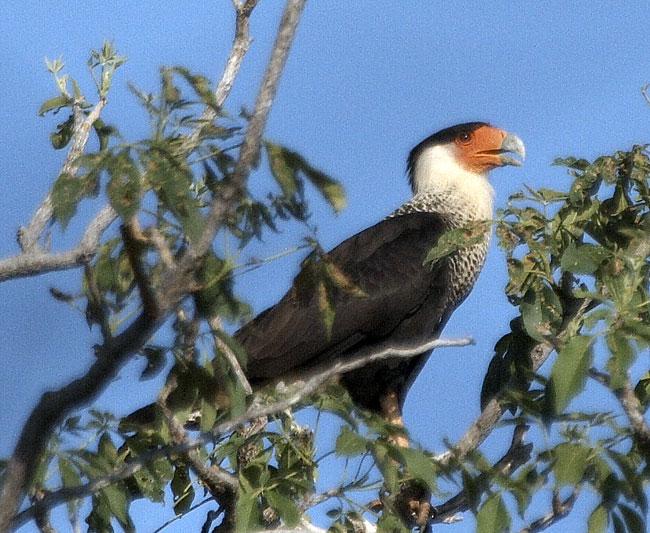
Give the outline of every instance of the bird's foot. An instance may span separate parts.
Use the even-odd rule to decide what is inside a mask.
[[[427,488],[422,484],[416,481],[410,481],[403,484],[395,500],[396,509],[402,519],[409,528],[417,527],[419,532],[425,532],[430,531],[429,523],[431,512],[430,494]]]

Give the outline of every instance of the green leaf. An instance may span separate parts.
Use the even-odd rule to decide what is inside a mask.
[[[478,512],[477,519],[477,531],[484,533],[500,533],[508,530],[510,526],[510,517],[508,512],[499,493],[495,493],[490,495],[485,501]]]
[[[202,397],[200,410],[201,414],[200,419],[200,427],[201,431],[207,431],[211,430],[215,423],[217,416],[217,410],[215,406],[213,401],[209,401]]]
[[[133,531],[132,523],[128,513],[129,501],[125,490],[117,485],[110,485],[101,490],[105,498],[110,510],[123,527],[128,531]]]
[[[177,466],[175,470],[174,476],[171,482],[171,491],[172,489],[174,503],[173,504],[174,511],[176,515],[184,514],[191,506],[194,499],[194,491],[187,467],[183,466]]]
[[[346,207],[347,201],[344,189],[340,183],[322,172],[317,170],[310,166],[303,159],[303,165],[301,169],[307,178],[316,188],[330,205],[337,214]]]
[[[592,244],[582,244],[577,246],[575,241],[571,241],[562,255],[561,260],[561,269],[576,274],[592,274],[599,268],[603,261],[610,257],[611,253],[603,247]]]
[[[381,441],[376,441],[370,445],[371,451],[384,480],[384,483],[388,490],[393,493],[397,491],[398,487],[398,471],[395,462],[391,456],[390,458],[390,449],[388,445]]]
[[[525,329],[530,337],[540,342],[547,340],[548,336],[554,334],[556,330],[560,325],[562,320],[562,306],[558,297],[552,289],[546,285],[542,285],[538,290],[531,288],[526,292],[520,305],[520,309],[522,316]]]
[[[442,234],[438,240],[435,246],[430,249],[423,263],[434,262],[439,259],[450,255],[461,249],[480,243],[484,242],[488,235],[491,226],[489,222],[482,221],[478,223],[473,223],[467,226],[459,227],[451,229]]]
[[[616,390],[625,386],[628,380],[628,369],[634,361],[636,357],[636,351],[628,338],[619,330],[611,330],[605,337],[611,356],[607,363],[607,369],[610,374],[610,379],[609,386],[612,390]]]
[[[117,458],[117,450],[114,445],[108,433],[104,432],[101,436],[99,440],[98,446],[98,450],[97,455],[105,459],[106,463],[111,466],[116,464]]]
[[[587,524],[587,530],[591,533],[604,533],[606,530],[608,522],[608,514],[607,510],[603,505],[599,505],[592,512],[589,517]]]
[[[394,515],[387,512],[383,512],[377,522],[377,532],[396,533],[410,533],[411,529],[407,528],[402,520],[398,517]],[[345,532],[350,531],[346,529]]]
[[[295,165],[290,165],[288,161],[289,157],[285,157],[287,151],[282,147],[268,141],[264,141],[264,146],[266,150],[271,172],[276,181],[285,195],[290,196],[297,192],[298,186],[297,174]]]
[[[298,524],[300,520],[300,512],[296,503],[290,498],[275,490],[264,491],[264,495],[270,506],[280,514],[287,527],[292,528]]]
[[[553,451],[554,459],[553,470],[558,488],[568,485],[574,486],[578,484],[582,479],[589,462],[591,450],[579,444],[564,442],[555,447]]]
[[[292,195],[299,189],[298,178],[299,173],[305,176],[337,213],[345,207],[346,199],[344,190],[340,183],[310,165],[301,155],[282,146],[266,140],[264,144],[267,152],[272,174],[285,194]]]
[[[403,464],[409,477],[416,479],[427,485],[428,489],[432,492],[436,491],[436,470],[431,460],[423,451],[415,449],[398,447],[400,448],[395,448],[396,455],[400,463]]]
[[[237,499],[235,514],[235,531],[239,533],[248,533],[254,531],[258,531],[260,528],[260,522],[259,518],[260,514],[259,509],[259,502],[257,496],[249,493],[246,491],[239,491]]]
[[[592,361],[592,336],[577,335],[572,338],[560,349],[547,384],[547,394],[551,393],[553,413],[561,413],[573,397],[583,389],[587,377],[587,373]]]
[[[338,436],[337,436],[335,444],[335,452],[337,456],[342,456],[349,457],[358,455],[366,451],[367,447],[367,440],[363,437],[357,434],[353,429],[346,425],[343,425]]]
[[[143,155],[146,179],[153,189],[164,206],[179,222],[185,234],[192,242],[196,242],[200,237],[204,224],[197,199],[191,194],[192,176],[184,160],[173,155],[173,147],[162,143],[153,147],[150,151]]]
[[[58,466],[62,484],[64,488],[75,487],[81,485],[81,478],[74,466],[72,462],[68,460],[65,456],[59,454],[58,461]],[[79,504],[79,501],[70,500],[66,502],[69,515],[73,516]]]
[[[166,478],[157,475],[156,467],[146,467],[148,468],[143,468],[134,473],[134,478],[140,492],[151,501],[158,503],[164,503],[164,488],[166,484]],[[164,460],[158,460],[160,461],[167,462]]]
[[[53,213],[55,218],[60,225],[62,229],[65,229],[68,223],[76,212],[77,205],[81,199],[84,188],[84,182],[68,174],[61,174],[54,183],[51,194],[52,195]]]
[[[127,221],[136,214],[139,209],[142,192],[142,178],[138,168],[127,150],[123,150],[111,158],[106,160],[106,169],[110,177],[106,187],[106,192],[111,205],[122,219],[122,220]]]
[[[634,392],[645,412],[650,404],[650,372],[645,372],[641,378],[638,382],[634,389]]]
[[[60,95],[51,98],[45,101],[40,107],[38,111],[38,116],[43,116],[47,112],[51,111],[58,112],[62,108],[70,105],[69,99],[64,96]]]
[[[54,149],[61,149],[68,145],[72,137],[74,130],[74,115],[71,114],[67,120],[61,123],[56,126],[57,130],[50,134],[50,141]]]

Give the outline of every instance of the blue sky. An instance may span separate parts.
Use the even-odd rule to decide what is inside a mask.
[[[313,164],[340,180],[348,191],[348,208],[336,217],[322,203],[314,202],[312,219],[326,248],[379,220],[409,197],[404,171],[406,154],[419,140],[442,127],[468,120],[485,120],[520,135],[529,154],[524,167],[500,169],[492,174],[497,206],[523,185],[563,188],[569,182],[563,169],[549,166],[555,157],[573,155],[589,158],[648,141],[649,110],[638,89],[650,81],[648,20],[650,11],[648,2],[491,2],[483,4],[456,1],[340,2],[309,0],[268,123],[266,136],[302,153]],[[56,93],[42,58],[63,56],[68,71],[91,97],[91,83],[85,65],[89,50],[108,37],[129,60],[117,73],[104,117],[131,140],[147,134],[147,120],[126,87],[127,80],[148,91],[156,90],[159,66],[180,64],[217,79],[231,43],[233,19],[230,1],[103,2],[43,0],[35,4],[5,0],[0,7],[0,139],[0,256],[16,253],[15,230],[29,218],[57,174],[64,154],[52,150],[47,136],[62,116],[39,118],[36,112],[41,102]],[[3,372],[0,377],[0,456],[9,455],[22,423],[41,393],[81,374],[91,362],[96,333],[88,331],[82,315],[48,297],[50,285],[74,292],[78,286],[78,271],[0,284],[0,341]],[[450,320],[444,336],[473,335],[476,346],[436,352],[413,387],[406,405],[405,422],[415,439],[429,449],[443,450],[443,437],[455,441],[479,412],[479,389],[494,346],[514,314],[503,293],[505,278],[504,255],[493,245],[485,269],[470,297]],[[243,105],[251,107],[279,18],[281,1],[262,0],[251,19],[253,42],[226,107],[235,113]],[[258,312],[282,296],[296,272],[299,256],[292,255],[240,280],[241,290]],[[124,377],[114,382],[100,400],[100,406],[123,413],[155,396],[155,383],[135,389],[135,380]],[[249,255],[268,256],[296,243],[305,230],[290,225],[285,232],[250,248]],[[69,245],[97,205],[82,209],[79,223],[72,222],[65,235],[53,230],[53,246]],[[473,519],[469,518],[449,531],[472,531]],[[127,366],[126,376],[136,376],[142,361]],[[494,439],[494,454],[505,451],[504,440]],[[568,530],[573,517],[549,531]]]

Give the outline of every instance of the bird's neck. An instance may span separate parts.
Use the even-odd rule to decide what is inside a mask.
[[[491,219],[493,215],[493,198],[494,192],[485,174],[471,172],[458,165],[454,159],[432,151],[428,151],[421,156],[412,170],[411,180],[414,196],[403,207],[410,207],[420,211],[435,212],[446,216],[453,225],[464,225],[472,222]]]

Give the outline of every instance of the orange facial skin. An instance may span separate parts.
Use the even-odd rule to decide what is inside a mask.
[[[470,132],[460,134],[454,141],[457,152],[456,157],[460,164],[470,172],[483,174],[496,167],[507,165],[520,165],[521,162],[511,157],[502,155],[507,152],[517,153],[523,158],[525,154],[522,142],[515,136],[501,129],[486,125],[482,125]]]

